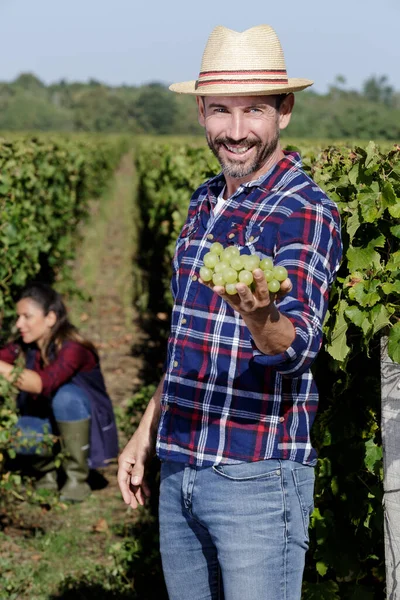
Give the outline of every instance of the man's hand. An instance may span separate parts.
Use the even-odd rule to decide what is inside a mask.
[[[237,282],[236,287],[238,293],[235,295],[230,295],[225,292],[225,287],[221,286],[214,286],[212,282],[205,283],[200,278],[200,282],[207,286],[220,296],[235,310],[243,316],[260,311],[260,309],[264,314],[267,309],[271,308],[276,297],[282,297],[291,291],[292,285],[289,278],[284,280],[281,284],[280,290],[275,294],[269,292],[267,283],[264,276],[263,270],[258,268],[253,271],[255,289],[253,293],[247,285]]]
[[[157,428],[160,416],[160,402],[164,378],[163,376],[154,394],[149,403],[136,431],[120,455],[118,461],[119,465],[118,474],[118,483],[125,503],[135,509],[140,505],[144,505],[147,498],[150,498],[150,490],[145,478],[145,471],[147,466],[155,454],[155,444]]]
[[[254,292],[246,285],[242,283],[236,283],[237,294],[233,295],[227,294],[224,286],[215,286],[211,283],[200,282],[210,288],[222,298],[235,310],[241,315],[250,332],[255,344],[260,351],[267,355],[277,355],[288,349],[295,339],[295,330],[293,325],[287,317],[280,313],[275,304],[275,298],[284,296],[292,290],[292,285],[290,279],[286,279],[281,283],[280,290],[275,294],[269,292],[267,283],[262,269],[257,268],[253,271],[253,275],[255,287]]]
[[[140,505],[144,505],[146,501],[150,496],[150,490],[145,478],[145,470],[154,453],[154,446],[138,429],[119,456],[118,483],[125,503],[135,509]]]

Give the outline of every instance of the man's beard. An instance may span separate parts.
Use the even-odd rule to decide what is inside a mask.
[[[209,147],[220,163],[223,173],[233,178],[243,178],[257,171],[265,164],[268,159],[275,151],[279,142],[279,128],[277,127],[273,138],[264,144],[259,138],[246,138],[246,142],[242,144],[229,138],[219,137],[212,141],[207,134],[206,136],[207,142]],[[238,161],[226,159],[226,157],[222,158],[219,153],[221,145],[231,146],[252,147],[256,148],[255,156],[250,162],[246,161]]]

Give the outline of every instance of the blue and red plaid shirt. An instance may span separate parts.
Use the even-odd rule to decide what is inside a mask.
[[[310,431],[317,410],[318,394],[310,369],[322,343],[322,325],[327,308],[329,291],[339,267],[341,252],[340,219],[336,205],[301,169],[300,156],[294,153],[285,153],[285,157],[260,179],[241,186],[217,214],[212,210],[225,183],[222,173],[199,187],[191,199],[187,219],[179,236],[173,261],[172,291],[174,302],[157,442],[157,454],[162,460],[182,462],[197,466],[260,460],[272,458],[287,459],[310,465],[316,463],[316,453],[310,441]],[[241,251],[273,258],[274,264],[286,266],[293,286],[292,291],[277,303],[279,310],[293,323],[296,334],[293,344],[282,354],[271,356],[258,351],[241,316],[213,291],[197,281],[204,254],[216,240],[225,246],[235,244]]]

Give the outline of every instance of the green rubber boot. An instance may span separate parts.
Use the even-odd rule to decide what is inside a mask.
[[[90,423],[90,418],[76,421],[56,421],[60,434],[62,450],[66,455],[62,465],[66,475],[66,481],[61,490],[60,500],[66,502],[82,502],[90,493],[91,489],[87,482],[89,473],[88,458],[89,445]]]
[[[36,456],[32,458],[32,474],[34,478],[34,485],[37,490],[43,489],[55,492],[58,492],[57,471],[54,461],[54,457],[52,456],[48,457]]]

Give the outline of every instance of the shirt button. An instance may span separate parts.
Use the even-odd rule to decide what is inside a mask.
[[[174,361],[173,364],[174,367],[177,367],[179,363],[177,362],[179,361]]]
[[[235,234],[234,233],[230,233],[227,237],[230,239],[234,238],[235,236]]]
[[[280,417],[279,420],[281,423],[284,422],[284,417]]]
[[[187,323],[187,319],[185,318],[184,317],[181,321],[181,324],[186,324]]]
[[[250,242],[254,241],[255,237],[254,239],[254,236],[250,236],[249,239]]]
[[[167,411],[168,411],[170,407],[168,406],[170,405],[165,405],[164,410]]]
[[[195,275],[191,277],[192,281],[195,281],[193,282],[197,281],[198,277]]]
[[[207,239],[212,240],[214,239],[214,235],[210,233],[210,234],[207,235]]]

